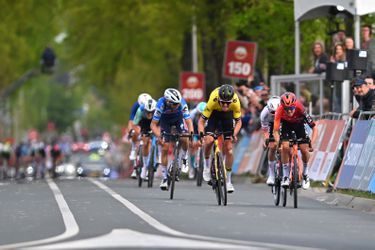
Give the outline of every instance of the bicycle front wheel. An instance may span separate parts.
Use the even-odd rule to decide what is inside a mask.
[[[149,157],[148,170],[148,188],[152,188],[153,184],[154,174],[154,147],[152,147],[150,151]]]
[[[204,159],[203,156],[203,147],[199,148],[199,160],[198,165],[196,169],[196,174],[197,186],[202,186],[203,176]]]
[[[177,164],[177,159],[174,159],[173,161],[172,168],[170,174],[170,199],[173,199],[174,195],[175,183],[177,172],[178,165]]]
[[[293,158],[293,170],[292,174],[293,174],[292,178],[293,184],[293,190],[294,204],[294,208],[297,208],[298,206],[298,181],[299,177],[298,168],[298,163],[297,158],[295,155]]]
[[[138,187],[141,187],[143,181],[141,177],[141,173],[143,165],[143,160],[142,147],[140,146],[138,150],[139,150],[138,154],[137,158],[138,156],[137,163],[138,163],[137,166],[137,171],[136,169],[138,182]]]
[[[227,204],[227,196],[226,177],[226,171],[225,171],[223,162],[222,157],[220,153],[217,153],[216,159],[217,161],[218,173],[217,178],[218,176],[218,183],[219,191],[222,199],[222,203],[225,207]]]

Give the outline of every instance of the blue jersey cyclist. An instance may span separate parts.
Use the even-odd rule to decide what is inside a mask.
[[[148,99],[146,103],[138,108],[134,118],[135,133],[141,134],[141,139],[143,142],[142,152],[143,158],[143,164],[141,174],[141,179],[146,179],[148,162],[149,162],[149,154],[151,146],[151,141],[150,134],[151,130],[150,126],[156,107],[156,101],[153,99]]]
[[[160,187],[163,190],[168,190],[167,176],[168,154],[170,143],[170,139],[167,135],[161,138],[162,132],[169,133],[171,132],[171,127],[174,125],[179,133],[187,132],[189,133],[193,133],[193,126],[192,122],[186,101],[181,96],[180,92],[177,89],[169,88],[164,91],[164,96],[158,100],[155,112],[151,124],[151,128],[153,132],[159,139],[159,141],[162,145],[162,150],[161,165],[163,177]],[[181,138],[182,150],[182,171],[187,173],[188,169],[187,162],[188,155],[187,153],[189,142],[188,138]],[[188,128],[186,130],[185,123]]]

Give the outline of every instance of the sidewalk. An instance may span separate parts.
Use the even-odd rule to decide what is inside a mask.
[[[312,196],[317,200],[325,203],[332,206],[344,207],[374,214],[375,214],[375,200],[361,197],[357,197],[345,194],[335,192],[327,193],[325,188],[320,188],[314,187],[301,193],[303,195]]]
[[[327,188],[319,187],[313,187],[309,189],[298,192],[303,196],[312,198],[333,207],[337,206],[338,207],[343,207],[373,214],[375,215],[375,200],[361,197],[357,197],[345,194],[334,192],[327,193]],[[234,176],[234,181],[240,183],[250,183],[256,185],[266,185],[265,183],[266,179],[261,177],[236,176]]]

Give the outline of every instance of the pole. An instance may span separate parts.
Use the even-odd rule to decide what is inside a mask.
[[[295,75],[299,75],[300,73],[300,31],[299,20],[295,21]],[[295,83],[296,87],[295,91],[298,99],[300,95],[300,89],[299,82],[298,79]]]
[[[197,43],[197,29],[195,21],[195,15],[193,16],[192,33],[192,69],[194,73],[198,72],[198,60]]]

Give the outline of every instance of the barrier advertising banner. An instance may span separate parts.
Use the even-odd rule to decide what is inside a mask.
[[[355,171],[357,165],[365,142],[370,130],[371,125],[371,121],[365,120],[358,120],[353,129],[347,150],[341,167],[336,181],[336,187],[341,188],[349,188]]]
[[[263,150],[263,140],[262,133],[261,131],[257,131],[252,134],[250,138],[250,142],[244,154],[241,162],[238,168],[237,174],[247,173],[249,172],[253,174],[257,174],[258,170],[259,163]]]
[[[205,75],[202,73],[186,72],[182,72],[180,75],[180,88],[182,96],[187,102],[199,102],[204,100],[205,96]]]
[[[245,153],[249,146],[250,142],[250,137],[248,136],[243,136],[236,146],[234,150],[234,155],[235,155],[232,167],[232,171],[233,173],[237,173]]]
[[[224,56],[223,73],[224,77],[233,78],[240,78],[247,79],[251,75],[252,75],[254,70],[256,58],[256,54],[257,44],[253,42],[237,41],[228,41],[226,45],[225,58]]]
[[[365,142],[357,165],[350,186],[351,189],[356,189],[366,191],[368,190],[369,183],[370,183],[375,165],[370,163],[370,158],[374,155],[375,149],[375,122],[371,120],[372,124],[370,130]]]

